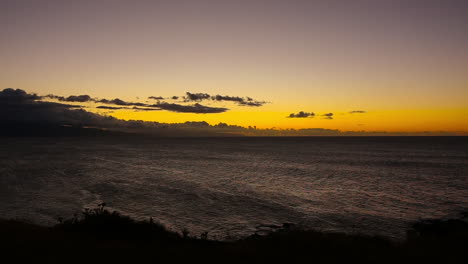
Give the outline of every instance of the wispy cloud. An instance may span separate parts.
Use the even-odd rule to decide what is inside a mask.
[[[366,111],[360,110],[354,110],[349,112],[350,114],[361,113],[366,113]]]
[[[327,113],[320,115],[324,118],[322,119],[327,119],[332,120],[334,115],[333,113]]]

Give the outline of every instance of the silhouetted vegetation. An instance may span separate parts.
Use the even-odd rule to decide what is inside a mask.
[[[75,232],[92,235],[100,239],[114,239],[137,240],[147,240],[176,239],[180,237],[177,233],[169,231],[162,225],[156,222],[151,218],[147,221],[137,221],[127,216],[122,215],[115,211],[111,212],[105,209],[105,203],[100,203],[97,208],[91,209],[86,208],[82,213],[82,217],[76,216],[68,220],[62,221],[54,227],[54,229],[66,232]]]
[[[303,262],[320,263],[343,263],[347,262],[372,263],[465,263],[468,259],[468,225],[465,214],[460,219],[438,220],[424,220],[413,224],[409,230],[406,241],[393,241],[383,237],[338,233],[327,233],[311,230],[303,230],[290,223],[286,223],[281,226],[260,226],[262,231],[240,240],[232,241],[214,241],[208,239],[208,232],[202,233],[199,238],[190,235],[189,230],[184,229],[179,233],[168,230],[162,225],[152,219],[141,221],[107,210],[104,203],[93,209],[85,209],[82,214],[66,220],[60,219],[58,224],[49,228],[12,220],[1,220],[0,225],[2,248],[6,251],[4,257],[12,257],[17,261],[58,263],[59,262],[71,263],[120,262],[136,263],[141,262],[192,262],[197,261],[219,263],[260,263],[281,261],[287,263]]]

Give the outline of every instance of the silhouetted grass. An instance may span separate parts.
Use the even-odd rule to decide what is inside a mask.
[[[280,261],[286,263],[345,263],[350,262],[369,263],[465,263],[468,259],[468,223],[463,219],[437,220],[425,220],[413,224],[409,230],[406,241],[395,242],[383,237],[338,233],[327,233],[311,230],[300,230],[290,224],[286,224],[272,232],[262,235],[255,234],[246,238],[230,242],[208,240],[208,233],[201,234],[199,238],[191,237],[185,228],[180,234],[169,230],[152,219],[141,221],[105,209],[105,204],[100,204],[98,208],[83,210],[82,215],[66,220],[61,219],[59,224],[49,228],[12,220],[0,220],[1,247],[4,251],[3,258],[11,257],[16,261],[58,263],[134,263],[147,262],[154,263],[191,262],[230,263],[266,263]]]

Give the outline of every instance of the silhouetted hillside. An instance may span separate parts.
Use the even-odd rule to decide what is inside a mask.
[[[53,227],[44,227],[12,220],[1,220],[0,225],[2,247],[4,251],[3,258],[12,258],[15,262],[24,261],[31,263],[155,263],[182,262],[187,263],[197,261],[213,263],[267,263],[280,261],[286,263],[345,263],[349,262],[366,263],[464,263],[468,258],[468,223],[463,219],[439,220],[428,220],[415,223],[408,232],[406,241],[396,242],[385,238],[353,234],[335,233],[324,233],[312,230],[298,230],[288,223],[278,230],[262,236],[256,235],[232,242],[210,240],[207,233],[192,237],[185,229],[181,234],[169,230],[152,219],[145,221],[138,221],[108,210],[101,204],[98,208],[84,211],[81,217],[65,220],[59,219],[60,223]]]

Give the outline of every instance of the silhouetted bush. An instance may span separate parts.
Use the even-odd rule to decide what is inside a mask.
[[[147,221],[137,221],[127,216],[122,215],[116,211],[111,212],[105,209],[106,203],[100,203],[97,208],[91,209],[86,208],[82,213],[82,217],[76,216],[70,219],[63,221],[63,220],[53,228],[69,232],[76,232],[92,234],[102,239],[142,239],[147,240],[160,239],[175,239],[181,237],[177,233],[169,231],[161,224],[156,222],[151,218]]]

